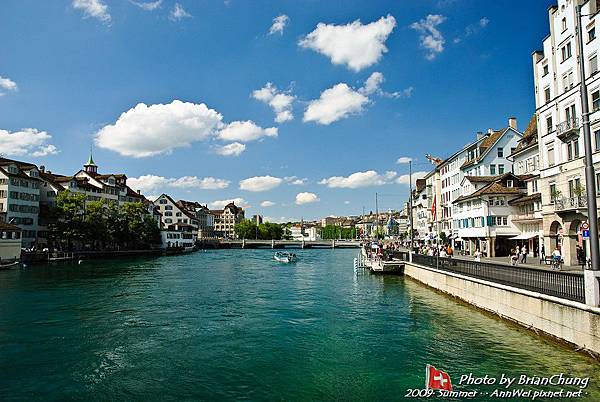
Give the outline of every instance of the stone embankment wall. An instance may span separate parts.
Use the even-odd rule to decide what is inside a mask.
[[[437,270],[432,268],[406,263],[404,273],[408,276],[431,287],[456,297],[476,306],[527,327],[586,349],[600,356],[600,309],[583,304],[495,283]]]

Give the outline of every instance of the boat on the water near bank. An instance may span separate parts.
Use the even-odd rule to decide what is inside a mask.
[[[278,252],[274,254],[274,260],[284,263],[292,263],[297,261],[298,259],[296,255],[297,254],[291,253],[282,252]]]
[[[0,263],[0,270],[5,270],[12,269],[20,267],[20,263],[17,259],[17,261],[7,262]]]

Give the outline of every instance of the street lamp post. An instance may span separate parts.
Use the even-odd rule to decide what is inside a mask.
[[[410,227],[410,247],[409,254],[410,260],[412,263],[413,243],[413,238],[414,234],[413,225],[413,219],[412,196],[412,160],[409,160],[409,209],[410,223],[409,221]]]
[[[598,225],[598,215],[597,211],[595,170],[593,165],[590,124],[589,119],[589,108],[585,70],[584,49],[583,44],[582,5],[576,6],[577,20],[577,38],[579,57],[580,85],[580,94],[582,109],[582,123],[585,152],[585,169],[589,233],[589,240],[591,259],[591,265],[584,271],[585,299],[586,304],[593,306],[600,306],[600,257]]]

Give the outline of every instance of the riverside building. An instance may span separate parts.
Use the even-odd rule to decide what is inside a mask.
[[[546,254],[551,253],[555,248],[560,250],[566,265],[577,265],[576,246],[582,245],[581,224],[587,220],[587,208],[586,191],[593,191],[598,193],[599,189],[586,189],[584,170],[584,143],[581,134],[580,118],[582,109],[580,94],[580,84],[585,78],[588,90],[594,167],[598,173],[600,166],[600,75],[598,71],[598,51],[600,47],[597,36],[599,1],[558,0],[558,4],[548,8],[549,34],[543,41],[541,49],[534,51],[532,56],[535,88],[535,96],[540,158],[540,178],[539,187],[541,194],[543,231]],[[576,33],[577,29],[581,29],[583,40],[583,54],[580,54]],[[576,17],[576,8],[582,4],[582,23],[580,27]],[[585,68],[585,77],[580,76],[580,62]]]

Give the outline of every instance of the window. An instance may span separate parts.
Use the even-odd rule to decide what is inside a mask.
[[[532,183],[532,192],[534,193],[538,192],[538,180],[533,180]]]
[[[496,175],[496,165],[492,165],[494,164],[490,165],[490,175]]]
[[[593,112],[600,110],[600,90],[596,90],[596,91],[592,93],[592,111],[595,111]]]
[[[553,127],[553,123],[552,116],[548,116],[546,119],[546,121],[547,133],[553,132],[552,131]]]
[[[578,140],[576,139],[567,143],[567,152],[568,160],[570,161],[579,158],[579,147]]]
[[[549,72],[549,67],[547,63],[543,65],[543,76],[546,76]]]
[[[513,180],[507,180],[507,188],[512,188],[513,186]]]
[[[498,167],[498,174],[504,174],[504,166],[503,164],[499,164]]]
[[[566,45],[561,48],[562,60],[563,62],[571,57],[572,54],[571,49],[571,44],[569,41]]]
[[[596,151],[599,151],[600,149],[600,129],[596,129],[594,132],[595,141],[596,147]]]
[[[167,202],[167,200],[165,199],[160,199],[159,204],[166,204]]]
[[[581,179],[577,178],[576,179],[572,179],[568,181],[569,197],[572,198],[578,196],[578,194],[581,190],[581,185],[580,180]]]
[[[503,148],[497,148],[497,153],[498,157],[503,157]]]
[[[554,166],[555,162],[554,153],[554,148],[552,144],[551,144],[547,146],[547,151],[548,167]]]
[[[576,113],[575,104],[574,104],[569,107],[565,108],[565,118],[568,123],[574,123],[577,117],[576,118]],[[568,126],[571,127],[573,126]]]
[[[590,75],[592,75],[598,71],[598,67],[597,54],[595,54],[589,58],[589,65]]]
[[[600,194],[600,173],[597,173],[596,176],[596,190],[597,194]]]
[[[567,23],[566,18],[563,18],[561,24],[563,33],[567,28]]]
[[[544,90],[545,98],[545,102],[548,103],[550,101],[551,97],[550,87],[546,87]]]
[[[556,201],[557,195],[556,188],[556,184],[552,183],[549,187],[550,191],[551,201],[554,202]]]
[[[563,87],[564,91],[568,91],[568,90],[573,88],[573,71],[569,71],[569,72],[564,74],[562,78],[563,82]]]
[[[595,27],[591,27],[588,31],[588,42],[589,42],[595,39],[596,35],[595,34]]]

